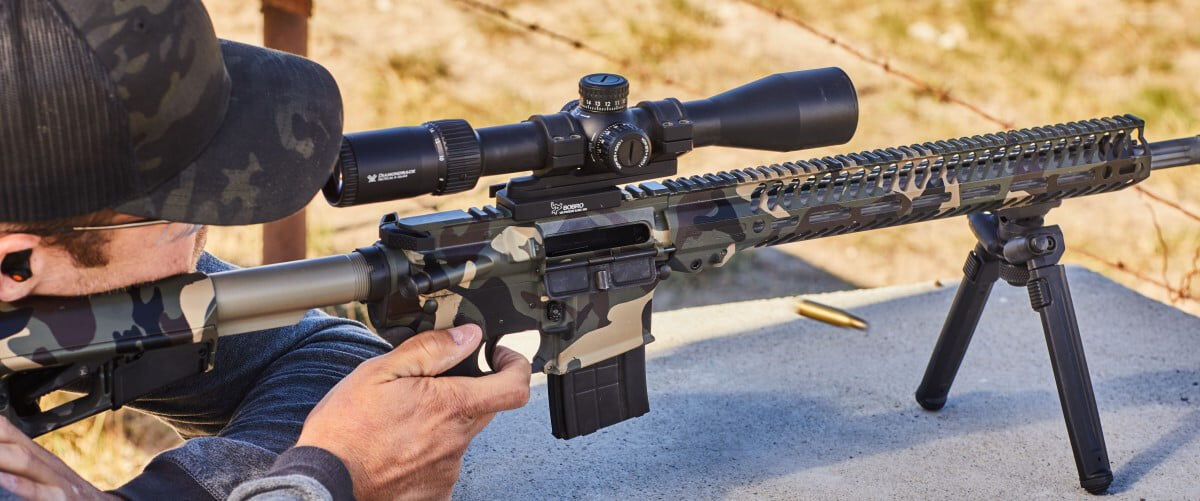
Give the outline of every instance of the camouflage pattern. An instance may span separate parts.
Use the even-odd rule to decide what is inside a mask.
[[[203,7],[192,1],[173,1],[99,2],[83,0],[60,1],[59,5],[92,49],[95,56],[106,69],[114,91],[129,114],[129,125],[137,166],[146,189],[163,182],[194,157],[215,136],[227,111],[231,82],[223,64],[216,37]]]
[[[218,40],[203,5],[197,0],[41,0],[16,4],[39,6],[39,26],[25,26],[30,31],[49,31],[59,38],[55,47],[41,47],[17,57],[20,66],[52,75],[64,71],[72,77],[45,77],[43,84],[10,99],[59,105],[58,115],[37,119],[43,135],[5,146],[19,152],[32,148],[25,165],[5,166],[23,178],[40,178],[43,182],[30,184],[38,193],[13,193],[0,208],[0,221],[19,222],[70,217],[105,208],[149,218],[206,224],[235,225],[266,222],[287,216],[304,206],[329,178],[342,141],[341,97],[335,82],[326,69],[304,58],[244,44]],[[99,96],[76,90],[58,97],[54,92],[72,87],[101,90]],[[6,119],[3,127],[29,129],[30,125]],[[63,124],[94,124],[82,132],[66,128]],[[52,148],[59,135],[73,140]],[[37,177],[30,169],[41,169],[47,172]]]
[[[340,148],[342,136],[342,113],[340,93],[331,75],[316,63],[292,55],[229,41],[221,41],[220,48],[233,85],[229,98],[229,108],[221,129],[204,150],[176,175],[146,195],[129,201],[115,208],[120,212],[147,217],[204,224],[237,225],[267,222],[290,215],[303,208],[329,179]]]
[[[467,211],[451,211],[398,220],[400,226],[433,239],[431,252],[405,251],[415,273],[434,270],[456,278],[447,289],[426,293],[398,323],[420,329],[478,322],[490,341],[517,331],[540,330],[542,342],[533,367],[549,374],[566,374],[650,342],[650,308],[653,289],[666,270],[691,273],[723,265],[739,250],[1003,208],[1054,202],[1068,197],[1118,190],[1148,177],[1151,163],[1142,136],[1143,121],[1128,115],[978,136],[627,186],[621,207],[524,223],[515,222],[505,208],[488,206]],[[644,238],[616,248],[606,247],[558,255],[548,252],[548,240],[568,241],[595,231],[628,225],[644,225]]]
[[[931,142],[673,180],[626,188],[632,199],[652,197],[655,192],[668,192],[671,199],[664,215],[675,236],[671,267],[678,270],[699,271],[731,251],[824,237],[999,209],[1055,202],[1070,197],[1118,190],[1148,178],[1151,168],[1140,118],[1127,115],[1001,133]]]
[[[203,274],[196,273],[174,277],[148,285],[127,290],[86,297],[35,297],[15,303],[0,303],[0,378],[15,373],[43,367],[54,367],[87,360],[106,360],[122,355],[136,354],[151,349],[184,344],[199,344],[216,340],[215,313],[216,302],[212,284]]]
[[[473,323],[480,324],[489,340],[520,331],[537,330],[542,333],[541,347],[534,361],[535,369],[557,375],[604,360],[652,341],[649,328],[652,292],[658,281],[656,264],[662,249],[653,238],[624,248],[626,254],[605,259],[602,252],[547,259],[545,238],[583,233],[604,227],[633,224],[653,228],[655,213],[648,208],[611,211],[580,218],[562,218],[522,225],[504,216],[501,209],[490,207],[468,211],[449,211],[400,221],[418,231],[430,231],[436,240],[435,250],[427,252],[405,251],[414,272],[443,272],[456,278],[450,287],[423,295],[420,304],[410,304],[405,310],[411,314],[392,320],[417,330]],[[611,277],[607,286],[595,286],[589,282],[599,273]],[[566,289],[558,283],[583,283],[582,288]]]
[[[513,221],[509,210],[490,206],[404,218],[386,217],[382,226],[404,228],[409,248],[385,247],[393,287],[369,307],[389,306],[384,317],[371,316],[377,328],[405,326],[417,331],[472,322],[481,325],[489,344],[508,334],[537,329],[542,338],[533,368],[551,375],[565,375],[651,343],[652,290],[673,271],[691,273],[723,265],[739,250],[1005,208],[1058,203],[1061,199],[1123,189],[1147,178],[1151,170],[1151,149],[1142,136],[1143,121],[1128,115],[1064,124],[626,186],[620,207],[526,222]],[[318,276],[346,276],[325,286],[340,301],[372,297],[373,272],[359,254],[213,274],[180,276],[130,290],[84,298],[35,298],[13,304],[0,303],[0,392],[7,392],[6,378],[15,372],[124,355],[175,344],[215,342],[215,335],[239,331],[218,321],[221,305],[214,284],[225,275],[255,279],[220,282],[226,302],[249,296],[230,293],[235,288],[288,288]],[[252,307],[229,318],[264,328],[295,321],[286,312],[320,306],[319,299],[293,294],[285,308],[266,300],[261,319]],[[420,284],[415,292],[403,286],[405,276]],[[79,416],[52,421],[64,425]],[[263,289],[261,296],[285,295]]]
[[[1147,178],[1151,164],[1139,118],[1128,115],[908,146],[626,186],[621,207],[522,223],[512,220],[507,209],[492,207],[442,212],[397,220],[397,225],[430,237],[429,250],[395,249],[411,275],[444,275],[449,282],[411,301],[388,321],[418,330],[477,322],[491,341],[515,332],[538,330],[543,338],[534,367],[549,374],[565,374],[652,342],[650,315],[654,287],[671,272],[691,273],[723,265],[739,250],[1003,208],[1054,202],[1069,197],[1118,190]],[[137,349],[149,339],[168,338],[170,343],[199,339],[214,322],[213,286],[209,280],[188,275],[121,293],[78,299],[36,299],[14,305],[0,304],[0,374]],[[587,237],[614,230],[598,243],[587,244]]]

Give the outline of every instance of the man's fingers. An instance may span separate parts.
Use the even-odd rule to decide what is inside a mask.
[[[465,412],[471,416],[479,416],[522,407],[529,400],[531,369],[529,361],[519,353],[501,346],[497,348],[493,356],[494,373],[481,377],[463,381],[462,391],[464,392]]]
[[[22,476],[36,476],[40,477],[46,473],[40,467],[41,461],[26,447],[16,444],[0,444],[0,472],[4,472]]]
[[[17,428],[6,419],[0,417],[0,444],[12,444],[23,447],[37,459],[44,463],[51,468],[66,467],[64,463],[51,453],[36,443]]]
[[[0,443],[9,443],[18,442],[23,439],[28,441],[28,439],[15,425],[11,424],[7,418],[0,417]]]
[[[447,330],[427,331],[412,337],[390,352],[366,362],[371,365],[381,367],[390,379],[406,377],[435,376],[447,371],[473,353],[482,339],[482,332],[477,325],[468,324]]]
[[[510,372],[516,375],[522,376],[526,387],[531,379],[531,364],[523,355],[509,348],[502,346],[497,346],[493,355],[494,371],[498,373],[505,372]]]
[[[63,500],[67,499],[66,495],[61,489],[42,484],[20,476],[6,473],[0,472],[0,487],[6,490],[20,498],[37,501],[52,500]]]
[[[51,483],[56,479],[56,475],[52,468],[44,463],[28,446],[16,444],[0,444],[0,472],[12,474],[16,476],[30,479],[37,482]]]

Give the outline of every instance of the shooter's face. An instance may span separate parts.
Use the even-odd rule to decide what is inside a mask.
[[[6,232],[4,224],[0,222],[0,260],[11,253],[32,250],[29,260],[30,277],[0,276],[0,301],[11,302],[32,295],[61,296],[74,296],[98,293],[161,279],[169,276],[193,271],[205,243],[205,227],[184,223],[106,230],[104,241],[94,251],[100,252],[107,262],[99,266],[82,266],[64,247],[50,244],[47,238],[25,233]],[[116,224],[138,220],[131,216],[119,215],[112,223]]]

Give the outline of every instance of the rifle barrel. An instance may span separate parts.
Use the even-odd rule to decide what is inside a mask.
[[[1151,170],[1157,170],[1200,163],[1200,136],[1194,136],[1150,143],[1148,147],[1152,155]]]

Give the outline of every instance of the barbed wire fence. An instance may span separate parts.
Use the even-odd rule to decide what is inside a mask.
[[[908,83],[919,91],[936,97],[937,101],[958,107],[1004,129],[1014,129],[1014,124],[988,111],[982,106],[951,92],[949,88],[935,84],[895,65],[890,58],[874,55],[854,44],[833,35],[778,7],[769,6],[758,0],[731,0],[753,8],[771,16],[778,21],[790,24],[811,35],[827,42],[862,62],[882,70],[885,74]],[[507,9],[478,0],[451,0],[466,9],[502,22],[508,25],[557,42],[600,58],[640,77],[654,80],[699,95],[704,93],[668,76],[662,75],[627,58],[614,55],[584,41],[515,15]],[[1200,246],[1196,249],[1189,269],[1173,285],[1168,277],[1169,250],[1155,211],[1146,203],[1162,255],[1161,278],[1155,278],[1143,271],[1133,269],[1121,260],[1114,260],[1085,249],[1073,248],[1072,251],[1099,263],[1112,270],[1164,291],[1172,305],[1184,300],[1200,304],[1200,299],[1192,295],[1192,285],[1200,275]],[[1133,190],[1141,195],[1190,219],[1200,223],[1200,216],[1178,202],[1140,186],[1134,186]]]
[[[859,60],[880,69],[887,74],[909,83],[921,91],[930,93],[943,102],[957,106],[987,121],[1006,129],[1014,128],[1012,123],[984,110],[982,106],[952,94],[949,89],[934,84],[911,73],[895,67],[887,58],[875,56],[786,12],[782,8],[768,6],[757,0],[733,0],[759,10],[782,22],[790,23],[798,28],[839,48]],[[1146,205],[1162,252],[1161,280],[1152,279],[1144,273],[1132,270],[1121,261],[1115,261],[1085,250],[1077,249],[1072,250],[1112,269],[1164,290],[1168,295],[1168,300],[1173,303],[1185,300],[1197,302],[1191,293],[1191,285],[1195,277],[1200,275],[1200,247],[1196,251],[1197,258],[1193,260],[1191,269],[1173,286],[1168,278],[1169,250],[1156,214],[1151,206]],[[1137,184],[1132,190],[1154,201],[1172,209],[1190,219],[1200,222],[1200,216],[1185,208],[1178,202],[1153,192]]]
[[[613,64],[642,78],[655,80],[673,87],[698,95],[702,94],[701,91],[669,76],[665,76],[650,70],[628,58],[620,57],[598,48],[581,40],[546,27],[539,23],[519,18],[511,14],[504,8],[476,0],[451,0],[476,12],[493,18],[514,27],[569,46],[582,52],[590,54]]]
[[[1005,129],[1014,129],[1013,123],[1002,119],[984,110],[984,108],[956,96],[947,87],[935,85],[908,72],[893,66],[887,58],[875,56],[796,17],[788,14],[780,8],[767,6],[757,0],[735,0],[771,15],[777,20],[789,23],[814,36],[827,42],[851,55],[857,59],[880,69],[892,76],[907,82],[921,91],[935,96],[939,101],[961,107],[978,116]]]

